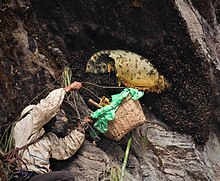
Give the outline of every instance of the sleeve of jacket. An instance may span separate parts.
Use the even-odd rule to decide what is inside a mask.
[[[39,137],[44,134],[44,130],[43,130],[42,126],[52,119],[56,113],[59,109],[62,103],[66,93],[64,89],[63,88],[59,88],[52,91],[46,98],[41,100],[38,104],[34,106],[30,113],[21,120],[17,122],[14,128],[14,134],[13,136],[15,141],[15,145],[16,147],[20,147]]]
[[[54,90],[46,97],[47,98],[41,100],[33,109],[30,114],[32,115],[33,121],[32,125],[33,125],[32,129],[33,129],[32,131],[40,129],[45,124],[51,120],[59,109],[62,104],[64,98],[66,93],[64,89],[62,88]]]
[[[48,137],[51,143],[51,158],[53,158],[59,160],[64,160],[74,155],[79,148],[80,148],[83,143],[85,139],[85,135],[82,133],[76,130],[73,130],[69,135],[63,138],[59,138],[54,134],[52,133],[48,134]]]

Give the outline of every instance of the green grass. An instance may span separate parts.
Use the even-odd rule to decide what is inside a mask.
[[[111,165],[110,172],[110,181],[120,181],[121,173],[121,168],[119,166],[115,165],[113,165],[112,167]]]
[[[1,152],[5,153],[4,154],[11,150],[13,148],[14,148],[13,130],[15,123],[14,121],[13,123],[9,124],[4,130],[3,134],[1,135],[0,144],[1,148]]]
[[[118,167],[120,166],[115,165],[111,166],[110,171],[110,181],[124,181],[126,180],[125,176],[125,172],[128,159],[129,155],[129,153],[132,141],[132,137],[131,136],[128,140],[128,141],[124,157],[122,168]]]

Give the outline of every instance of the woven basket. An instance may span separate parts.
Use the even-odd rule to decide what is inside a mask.
[[[118,108],[116,112],[116,118],[113,120],[108,122],[108,131],[103,135],[110,139],[115,141],[119,141],[123,137],[129,132],[133,129],[141,125],[146,122],[146,118],[143,111],[141,106],[138,100],[133,100],[129,94],[127,97],[127,98],[124,99],[121,104]]]

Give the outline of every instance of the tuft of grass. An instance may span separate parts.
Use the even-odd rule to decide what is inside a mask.
[[[113,165],[112,167],[111,165],[110,172],[110,181],[120,181],[121,173],[121,168],[119,166],[115,165]]]
[[[66,68],[65,66],[62,74],[63,80],[63,86],[65,87],[71,84],[72,82],[72,70],[68,67],[66,65]],[[73,93],[71,92],[70,94],[66,96],[68,102],[69,100],[70,102],[70,98],[73,98]]]
[[[69,67],[65,67],[63,73],[63,83],[65,87],[71,84],[72,78],[72,72],[70,68]]]
[[[110,181],[124,181],[126,179],[125,176],[125,171],[128,159],[130,149],[132,140],[132,138],[130,135],[130,139],[129,137],[128,141],[124,157],[122,168],[119,168],[121,167],[115,165],[111,166],[110,171]]]
[[[6,127],[5,127],[4,131],[1,136],[0,142],[1,150],[1,154],[5,154],[10,151],[10,150],[14,148],[13,130],[15,125],[15,122],[12,123],[11,123]]]

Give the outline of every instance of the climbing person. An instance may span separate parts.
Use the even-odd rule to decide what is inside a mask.
[[[25,108],[21,113],[21,119],[16,123],[13,131],[13,135],[15,142],[15,148],[18,148],[18,152],[17,163],[20,168],[14,180],[48,181],[63,180],[67,181],[70,180],[74,180],[74,174],[70,171],[51,171],[49,159],[52,158],[59,160],[64,160],[74,155],[84,142],[85,138],[85,130],[86,124],[91,121],[87,115],[75,130],[74,128],[69,134],[64,137],[59,137],[52,132],[48,132],[47,129],[49,126],[53,127],[56,121],[60,122],[68,120],[65,115],[61,113],[60,108],[67,92],[81,88],[82,84],[76,81],[64,88],[60,88],[52,91],[46,98],[41,100],[37,105],[30,105]]]

